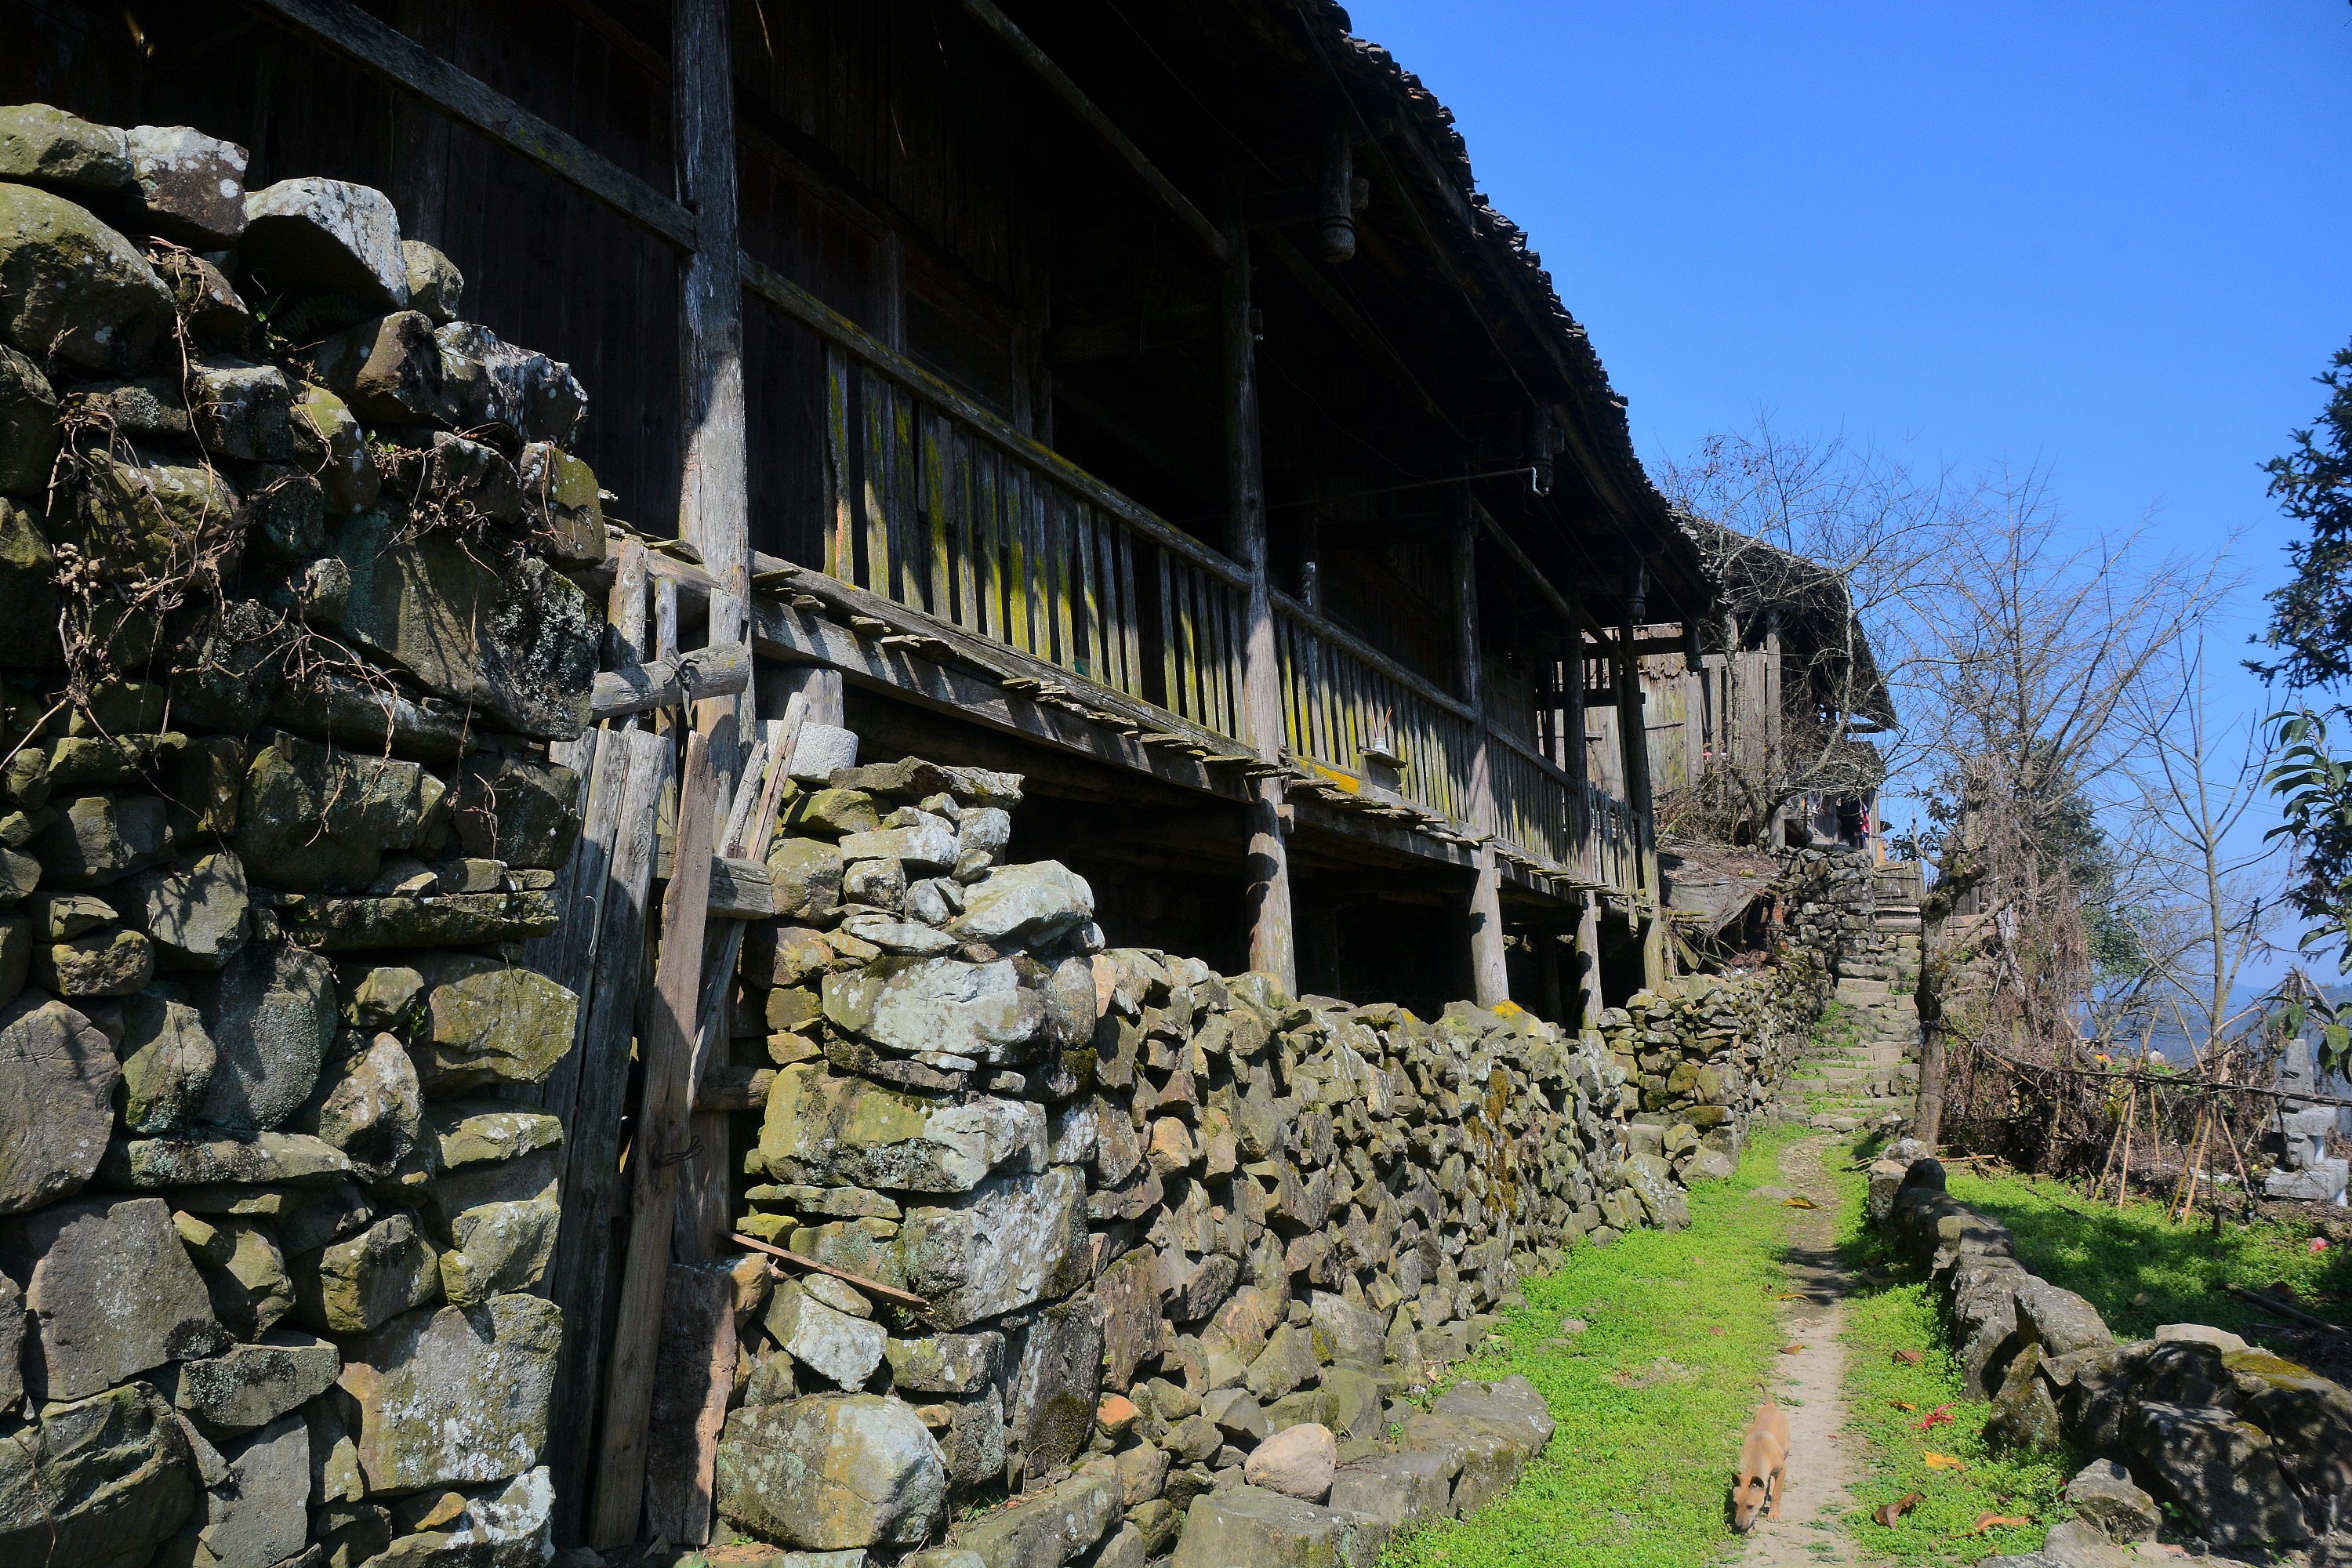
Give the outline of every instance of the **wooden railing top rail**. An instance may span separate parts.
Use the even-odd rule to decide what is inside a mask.
[[[1528,761],[1535,764],[1555,782],[1572,793],[1578,789],[1579,782],[1520,736],[1489,722],[1486,729],[1489,736],[1501,742]]]
[[[778,271],[745,253],[740,258],[742,283],[755,294],[781,309],[814,333],[854,354],[877,371],[955,416],[1013,456],[1112,514],[1153,541],[1237,587],[1247,588],[1250,575],[1230,560],[1175,528],[900,353],[877,340]]]

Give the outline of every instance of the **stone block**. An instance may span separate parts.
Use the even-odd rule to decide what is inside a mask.
[[[172,292],[126,238],[70,201],[29,185],[0,184],[0,338],[38,363],[54,358],[86,373],[127,368],[142,363],[174,320]]]
[[[883,1360],[887,1336],[882,1325],[835,1310],[800,1289],[779,1289],[771,1299],[764,1321],[770,1333],[794,1360],[840,1387],[854,1391],[865,1384]]]
[[[1009,1423],[1026,1476],[1041,1477],[1075,1460],[1091,1436],[1101,1384],[1103,1331],[1097,1305],[1089,1293],[1045,1308],[1023,1332],[1020,1360],[1008,1394]]]
[[[991,1331],[970,1334],[940,1334],[916,1339],[888,1339],[884,1349],[892,1368],[894,1386],[905,1392],[952,1394],[971,1394],[995,1384],[1002,1378],[1005,1348],[1003,1334]]]
[[[0,1446],[0,1562],[101,1565],[105,1568],[141,1563],[180,1529],[200,1500],[186,1430],[165,1401],[146,1384],[133,1382],[72,1403],[49,1406]]]
[[[340,1373],[342,1361],[337,1347],[327,1340],[287,1331],[272,1331],[258,1342],[233,1344],[220,1356],[180,1363],[173,1394],[173,1404],[213,1433],[246,1432],[270,1424],[333,1386]]]
[[[760,1143],[761,1157],[771,1173],[783,1180],[928,1193],[968,1192],[994,1171],[1007,1169],[1034,1173],[1046,1168],[1044,1108],[1034,1103],[981,1097],[961,1103],[892,1090],[814,1062],[782,1068],[770,1088]]]
[[[820,1552],[920,1543],[937,1528],[945,1502],[947,1468],[938,1445],[912,1406],[894,1398],[863,1394],[815,1394],[786,1403],[743,1407],[730,1415],[719,1444],[716,1477],[718,1511],[729,1521],[768,1539]]]
[[[238,241],[239,259],[248,269],[270,278],[278,289],[341,294],[369,309],[398,310],[408,304],[407,267],[401,245],[398,214],[388,198],[372,188],[325,178],[305,177],[284,181],[245,195],[245,230]]]
[[[438,1098],[501,1082],[526,1084],[541,1082],[572,1045],[580,1000],[573,993],[537,972],[473,954],[448,952],[419,955],[414,967],[421,979],[425,1024],[411,1038],[410,1049],[425,1095]]]
[[[1048,1489],[1041,1496],[1025,1498],[958,1531],[952,1543],[957,1550],[976,1555],[985,1568],[1060,1568],[1061,1564],[1077,1562],[1120,1521],[1117,1487],[1096,1474],[1079,1474]]]
[[[215,1355],[230,1339],[213,1313],[208,1291],[160,1198],[73,1199],[0,1225],[0,1268],[21,1285],[32,1318],[25,1366],[26,1386],[37,1399],[79,1400],[165,1363]]]
[[[89,1183],[105,1152],[113,1120],[112,1096],[122,1071],[105,1037],[81,1014],[52,997],[35,993],[19,996],[0,1012],[0,1214],[21,1214],[70,1196]]]
[[[1171,1568],[1231,1568],[1236,1564],[1280,1564],[1284,1568],[1373,1568],[1387,1531],[1356,1516],[1339,1512],[1250,1485],[1206,1492],[1191,1500]]]
[[[408,1491],[429,1486],[484,1483],[520,1475],[536,1465],[546,1444],[551,1393],[562,1329],[560,1309],[541,1298],[519,1294],[496,1297],[484,1306],[413,1311],[394,1319],[353,1346],[340,1382],[361,1411],[358,1458],[371,1492]]]
[[[453,820],[466,854],[499,860],[510,868],[558,869],[564,864],[579,834],[582,802],[582,776],[572,768],[503,752],[470,760],[458,770]]]
[[[1089,1266],[1084,1177],[1075,1169],[1058,1167],[1041,1173],[992,1177],[946,1206],[909,1208],[893,1248],[908,1289],[928,1298],[941,1326],[955,1329],[1082,1288]]]
[[[0,108],[0,180],[98,193],[116,192],[131,181],[131,168],[125,133],[117,128],[94,124],[50,105],[35,103]]]
[[[184,127],[142,126],[131,127],[125,135],[133,177],[130,196],[131,221],[138,227],[197,251],[218,250],[236,244],[247,226],[244,179],[248,162],[247,149]]]
[[[998,868],[965,887],[965,911],[950,928],[956,935],[1000,948],[1047,945],[1094,920],[1094,900],[1086,880],[1055,860]]]
[[[299,1320],[320,1331],[346,1335],[366,1333],[433,1300],[439,1291],[440,1273],[438,1253],[411,1214],[396,1211],[355,1235],[296,1259],[293,1273]]]
[[[216,977],[208,977],[191,988],[215,1049],[215,1061],[197,1120],[214,1126],[247,1131],[278,1128],[309,1099],[334,1033],[334,993],[332,970],[325,960],[296,949],[255,942],[240,949]]]
[[[824,1016],[835,1027],[866,1038],[881,1047],[904,1054],[938,1052],[992,1062],[1017,1062],[1028,1058],[1045,1014],[1039,993],[1022,985],[1012,960],[979,964],[944,957],[885,959],[855,972],[827,974],[821,984]]]

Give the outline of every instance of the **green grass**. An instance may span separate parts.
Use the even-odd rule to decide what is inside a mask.
[[[1893,1268],[1894,1283],[1880,1287],[1861,1280],[1845,1304],[1847,1431],[1863,1440],[1867,1459],[1845,1531],[1874,1553],[1903,1564],[1969,1563],[1989,1554],[2024,1554],[2040,1548],[2049,1525],[2063,1516],[2056,1497],[2073,1470],[2062,1458],[1994,1455],[1980,1437],[1991,1405],[1963,1400],[1958,1365],[1946,1340],[1934,1288],[1919,1267]],[[1823,1158],[1838,1191],[1837,1238],[1842,1257],[1857,1272],[1880,1252],[1877,1237],[1864,1227],[1865,1177],[1846,1170],[1842,1150],[1832,1146]],[[1889,1529],[1875,1522],[1871,1511],[1912,1491],[1924,1500]],[[1985,1513],[2029,1517],[2034,1523],[1974,1533],[1974,1521]],[[1947,1404],[1953,1420],[1922,1431],[1917,1423]],[[1961,1460],[1960,1471],[1927,1466],[1927,1453]],[[1899,1348],[1924,1352],[1916,1365],[1894,1361]]]
[[[1382,1554],[1383,1568],[1673,1568],[1720,1562],[1732,1542],[1726,1505],[1741,1437],[1778,1347],[1786,1209],[1746,1197],[1751,1186],[1773,1181],[1786,1134],[1752,1139],[1735,1179],[1706,1184],[1690,1195],[1693,1227],[1683,1233],[1637,1232],[1604,1248],[1579,1247],[1556,1273],[1522,1283],[1528,1305],[1508,1314],[1500,1331],[1510,1349],[1476,1358],[1457,1369],[1463,1379],[1525,1374],[1545,1396],[1559,1430],[1514,1489],[1467,1521],[1433,1522],[1393,1542]],[[1591,1324],[1565,1348],[1544,1348],[1569,1316]]]
[[[2226,1216],[2218,1239],[2202,1215],[2185,1226],[2169,1225],[2163,1203],[2134,1197],[2119,1211],[2111,1203],[2093,1207],[2079,1188],[2011,1173],[1978,1175],[1956,1166],[1947,1175],[1950,1194],[2011,1227],[2020,1259],[2035,1272],[2087,1298],[2125,1339],[2147,1338],[2163,1322],[2199,1322],[2256,1337],[2264,1320],[2259,1310],[2227,1292],[2230,1282],[2259,1289],[2284,1280],[2323,1317],[2346,1320],[2342,1299],[2352,1296],[2352,1247],[2331,1245],[2317,1255],[2308,1250],[2315,1230],[2303,1223],[2263,1223],[2242,1226]]]

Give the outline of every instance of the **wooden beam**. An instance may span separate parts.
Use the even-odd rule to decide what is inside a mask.
[[[686,770],[679,797],[676,870],[665,900],[656,999],[644,1045],[645,1090],[632,1152],[635,1194],[604,1414],[602,1449],[589,1536],[597,1550],[611,1552],[635,1539],[644,1496],[647,1432],[656,1356],[676,1212],[680,1166],[690,1152],[691,1073],[702,963],[717,789],[707,739],[697,731],[688,737]]]
[[[244,0],[278,24],[360,66],[601,202],[680,252],[692,252],[701,242],[698,216],[562,131],[548,123],[345,0]]]
[[[1228,259],[1231,241],[1189,200],[1048,57],[990,0],[961,0],[964,10],[1007,46],[1075,116],[1092,137],[1138,178],[1209,258],[1222,263]]]
[[[1198,341],[1215,335],[1218,325],[1217,313],[1210,307],[1187,307],[1170,310],[1138,313],[1132,321],[1104,320],[1051,329],[1045,333],[1045,351],[1046,361],[1056,367],[1133,354]]]
[[[752,676],[752,658],[749,644],[740,640],[696,649],[677,658],[597,673],[592,688],[591,718],[600,720],[748,691]],[[635,577],[641,599],[644,571],[640,563]]]

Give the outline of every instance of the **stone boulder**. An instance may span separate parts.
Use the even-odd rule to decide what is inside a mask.
[[[293,1115],[311,1094],[335,1029],[335,992],[331,964],[317,955],[282,945],[256,943],[241,948],[218,975],[191,988],[215,1049],[215,1061],[197,1120],[215,1127],[257,1131],[275,1129]]]
[[[313,1134],[345,1154],[361,1170],[387,1173],[415,1146],[424,1116],[419,1079],[406,1048],[390,1034],[378,1034],[332,1062],[321,1074],[311,1094],[288,1122],[294,1131]]]
[[[561,1208],[552,1198],[486,1202],[457,1212],[449,1218],[451,1247],[439,1257],[443,1293],[453,1305],[480,1304],[494,1295],[530,1289],[538,1284],[552,1257],[560,1228]]]
[[[722,1518],[755,1534],[818,1552],[840,1552],[876,1546],[920,1544],[937,1527],[944,1506],[948,1470],[940,1447],[912,1406],[892,1397],[839,1393],[742,1408],[730,1414],[719,1446],[716,1476],[717,1507]]]
[[[953,1549],[975,1556],[983,1568],[1043,1568],[1046,1565],[1095,1561],[1087,1554],[1120,1520],[1119,1489],[1097,1474],[1078,1474],[1037,1495],[1024,1495],[1016,1501],[954,1531]]]
[[[170,847],[168,807],[152,796],[95,795],[49,802],[54,817],[26,846],[40,866],[42,885],[49,888],[70,889],[100,886],[165,858]]]
[[[502,1480],[532,1468],[546,1445],[551,1394],[562,1330],[561,1310],[545,1299],[520,1294],[497,1297],[484,1306],[414,1311],[395,1319],[354,1345],[339,1381],[361,1412],[357,1455],[372,1493]]]
[[[2140,1398],[2126,1419],[2125,1436],[2131,1449],[2133,1472],[2160,1497],[2178,1506],[2198,1533],[2225,1549],[2298,1544],[2311,1538],[2301,1498],[2288,1479],[2272,1436],[2221,1407]]]
[[[2114,1336],[2096,1310],[2084,1297],[2038,1279],[2016,1290],[2021,1342],[2042,1346],[2046,1356],[2053,1358],[2087,1348],[2113,1344]]]
[[[1330,1491],[1337,1465],[1337,1443],[1330,1430],[1320,1424],[1304,1423],[1272,1435],[1252,1451],[1244,1468],[1246,1483],[1310,1503],[1322,1503]]]
[[[365,889],[378,873],[385,852],[416,847],[445,792],[439,782],[415,763],[364,755],[330,747],[280,731],[256,751],[247,773],[234,845],[247,872],[265,885],[305,890],[356,891]]]
[[[142,126],[131,128],[125,136],[134,175],[131,197],[134,226],[197,251],[219,250],[236,244],[247,226],[244,180],[249,159],[246,149],[185,127]]]
[[[541,353],[504,342],[488,328],[473,322],[453,321],[437,328],[435,335],[443,353],[447,379],[460,392],[448,411],[461,428],[492,433],[512,443],[569,444],[586,408],[587,396],[570,366]]]
[[[2098,1459],[2086,1466],[2070,1480],[2062,1496],[2079,1516],[2091,1521],[2110,1541],[2122,1544],[2154,1540],[2164,1521],[2153,1497],[2134,1483],[2126,1467],[2112,1460]]]
[[[764,1318],[769,1333],[796,1361],[843,1389],[855,1391],[865,1384],[883,1360],[887,1334],[880,1324],[840,1311],[801,1289],[779,1289],[772,1297]]]
[[[126,238],[70,201],[28,185],[0,184],[0,338],[39,363],[54,358],[85,373],[132,367],[143,362],[175,318],[171,290]]]
[[[302,1134],[266,1131],[258,1133],[234,1132],[208,1138],[183,1137],[113,1140],[100,1163],[100,1180],[120,1188],[144,1189],[232,1183],[325,1186],[353,1173],[349,1158],[317,1138]]]
[[[180,1363],[173,1394],[173,1405],[215,1433],[248,1431],[269,1424],[331,1387],[340,1374],[342,1358],[331,1341],[290,1331],[272,1330],[257,1343],[232,1344],[221,1356]]]
[[[977,964],[947,957],[884,959],[856,971],[824,975],[821,989],[825,1017],[836,1027],[865,1037],[886,1049],[910,1055],[944,1054],[976,1060],[1008,1062],[1026,1059],[1044,1019],[1044,1003],[1038,992],[1024,986],[1011,960]]]
[[[48,105],[37,103],[0,107],[0,180],[107,193],[127,186],[132,176],[125,133],[121,129],[95,124]]]
[[[466,545],[444,530],[406,540],[404,521],[381,505],[330,524],[330,548],[352,568],[352,587],[339,628],[358,645],[403,667],[434,693],[483,708],[507,727],[541,740],[572,739],[585,728],[604,619],[581,589],[536,557],[523,556],[500,572],[476,559]]]
[[[1073,1461],[1091,1438],[1100,1391],[1104,1338],[1098,1308],[1091,1295],[1083,1294],[1046,1308],[1032,1321],[1023,1336],[1021,1358],[1009,1391],[1009,1422],[1028,1476],[1040,1477]]]
[[[949,927],[955,935],[997,947],[1046,946],[1094,920],[1092,891],[1084,879],[1055,860],[997,868],[964,888],[965,911]]]
[[[233,852],[224,850],[197,857],[184,865],[159,867],[133,876],[117,899],[125,920],[154,942],[159,962],[170,968],[219,969],[247,937],[249,891],[242,863]]]
[[[1423,1520],[1447,1517],[1453,1512],[1450,1498],[1453,1473],[1450,1456],[1435,1451],[1410,1451],[1357,1460],[1335,1470],[1327,1504],[1333,1510],[1394,1530]]]
[[[326,178],[308,177],[285,180],[245,196],[245,226],[237,246],[243,265],[280,290],[341,294],[370,310],[402,310],[408,304],[407,267],[402,249],[398,215],[389,198],[371,188]]]
[[[465,854],[496,859],[514,868],[561,869],[579,835],[583,789],[581,774],[572,768],[507,753],[475,758],[461,767],[456,784],[453,820]]]
[[[198,1503],[199,1489],[188,1436],[168,1403],[146,1384],[133,1382],[72,1403],[51,1405],[0,1444],[0,1562],[77,1568],[134,1568],[148,1562],[155,1547],[173,1535]]]
[[[411,1037],[409,1048],[425,1095],[439,1098],[502,1082],[526,1084],[541,1082],[572,1046],[579,1005],[578,995],[541,973],[477,955],[458,952],[421,953],[414,966],[421,979],[425,1022]]]
[[[894,1386],[903,1391],[948,1394],[968,1394],[996,1384],[1002,1375],[1005,1347],[1003,1335],[992,1331],[971,1334],[941,1334],[909,1340],[889,1339],[884,1349],[892,1367]]]
[[[1388,1532],[1376,1523],[1249,1485],[1203,1492],[1191,1500],[1171,1568],[1231,1568],[1243,1564],[1280,1564],[1284,1568],[1374,1568]]]
[[[58,1204],[0,1226],[0,1268],[21,1285],[31,1317],[25,1380],[36,1398],[78,1400],[170,1362],[212,1356],[226,1347],[230,1337],[215,1316],[206,1285],[184,1247],[167,1205],[157,1198],[86,1198]]]
[[[1044,1173],[992,1177],[949,1205],[909,1209],[893,1246],[908,1289],[928,1298],[941,1326],[955,1329],[1053,1297],[1066,1295],[1085,1285],[1089,1258],[1084,1178],[1073,1168],[1055,1167]]]
[[[72,1195],[89,1182],[103,1156],[113,1122],[112,1095],[122,1072],[105,1037],[79,1013],[50,996],[27,992],[0,1011],[0,1214],[20,1214]]]
[[[180,1538],[162,1554],[163,1562],[184,1561],[192,1564],[280,1563],[302,1552],[309,1525],[307,1503],[310,1480],[310,1433],[301,1416],[289,1415],[219,1451],[226,1476],[207,1489]]]
[[[860,1078],[834,1074],[820,1061],[782,1068],[769,1091],[759,1152],[769,1172],[780,1180],[904,1191],[946,1193],[968,1191],[993,1172],[1005,1167],[1037,1173],[1046,1166],[1044,1108],[1034,1103],[979,1097],[961,1104],[898,1092]]]
[[[438,1291],[441,1272],[438,1255],[411,1214],[396,1211],[348,1238],[336,1241],[295,1260],[296,1298],[301,1321],[322,1331],[345,1335],[367,1332],[432,1300]]]
[[[186,1213],[174,1213],[173,1224],[206,1283],[215,1316],[236,1337],[247,1340],[271,1328],[293,1306],[293,1295],[282,1251],[272,1230],[257,1219],[217,1214],[207,1218]]]

